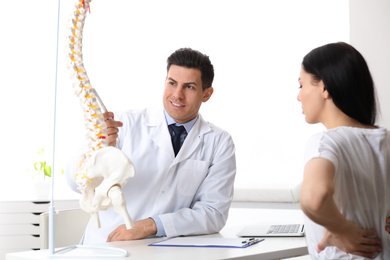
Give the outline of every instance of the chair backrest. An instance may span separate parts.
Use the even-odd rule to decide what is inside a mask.
[[[54,232],[55,239],[54,243],[55,247],[64,247],[72,245],[78,245],[84,233],[85,228],[90,218],[90,215],[84,211],[80,209],[68,209],[66,210],[59,210],[57,214],[55,214]],[[48,211],[44,213],[40,214],[40,249],[47,249],[49,244],[49,216]]]

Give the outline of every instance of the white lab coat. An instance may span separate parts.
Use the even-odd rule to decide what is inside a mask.
[[[128,181],[127,185],[122,189],[127,203],[127,208],[131,216],[135,221],[159,215],[167,237],[212,233],[219,232],[225,224],[228,216],[228,212],[233,196],[233,189],[236,170],[235,149],[231,136],[221,129],[203,120],[200,115],[184,142],[182,147],[176,158],[175,158],[170,136],[163,109],[152,111],[146,109],[139,111],[131,111],[120,114],[115,114],[115,120],[122,121],[124,125],[120,129],[117,146],[131,159],[135,167],[136,175]],[[90,222],[87,227],[84,239],[84,244],[105,242],[108,236],[115,228],[124,223],[122,218],[111,209],[99,212],[102,229],[94,229]],[[73,178],[72,173],[68,177]]]

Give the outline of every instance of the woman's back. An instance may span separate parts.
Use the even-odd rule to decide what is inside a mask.
[[[335,187],[334,200],[341,213],[348,219],[364,229],[375,229],[382,242],[383,251],[377,259],[390,259],[390,236],[385,230],[385,220],[390,214],[390,132],[382,128],[374,129],[347,127],[338,127],[314,136],[310,141],[308,145],[306,157],[306,162],[313,158],[319,157],[324,158],[332,162],[335,167],[334,183]],[[347,254],[334,247],[328,247],[318,255],[316,251],[317,245],[321,240],[325,230],[320,226],[316,224],[308,218],[306,218],[308,244],[310,253],[322,259],[340,259]],[[364,259],[357,257],[348,259]]]

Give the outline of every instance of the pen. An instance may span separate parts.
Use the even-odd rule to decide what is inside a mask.
[[[249,246],[259,242],[263,240],[263,239],[261,240],[257,238],[250,238],[250,239],[242,241],[242,244]]]

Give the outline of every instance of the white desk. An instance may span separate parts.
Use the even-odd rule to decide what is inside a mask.
[[[204,248],[182,247],[150,247],[149,244],[163,239],[161,238],[153,238],[134,241],[129,241],[109,243],[100,245],[121,248],[128,252],[128,257],[118,259],[157,259],[161,260],[184,259],[200,259],[204,260],[219,259],[277,259],[297,256],[307,254],[306,241],[304,237],[298,238],[265,238],[265,240],[259,243],[244,249],[228,248]],[[302,222],[302,214],[299,210],[259,209],[232,208],[230,214],[227,224],[219,234],[206,235],[210,237],[236,237],[237,232],[246,225],[253,225],[259,223],[276,223],[276,224]],[[12,253],[7,255],[5,260],[36,259],[48,259],[48,250],[42,250],[40,251],[29,251],[18,253]],[[79,255],[86,252],[80,248],[67,253],[69,255]],[[85,259],[72,256],[72,259]],[[98,258],[101,259],[110,259],[108,258]]]

